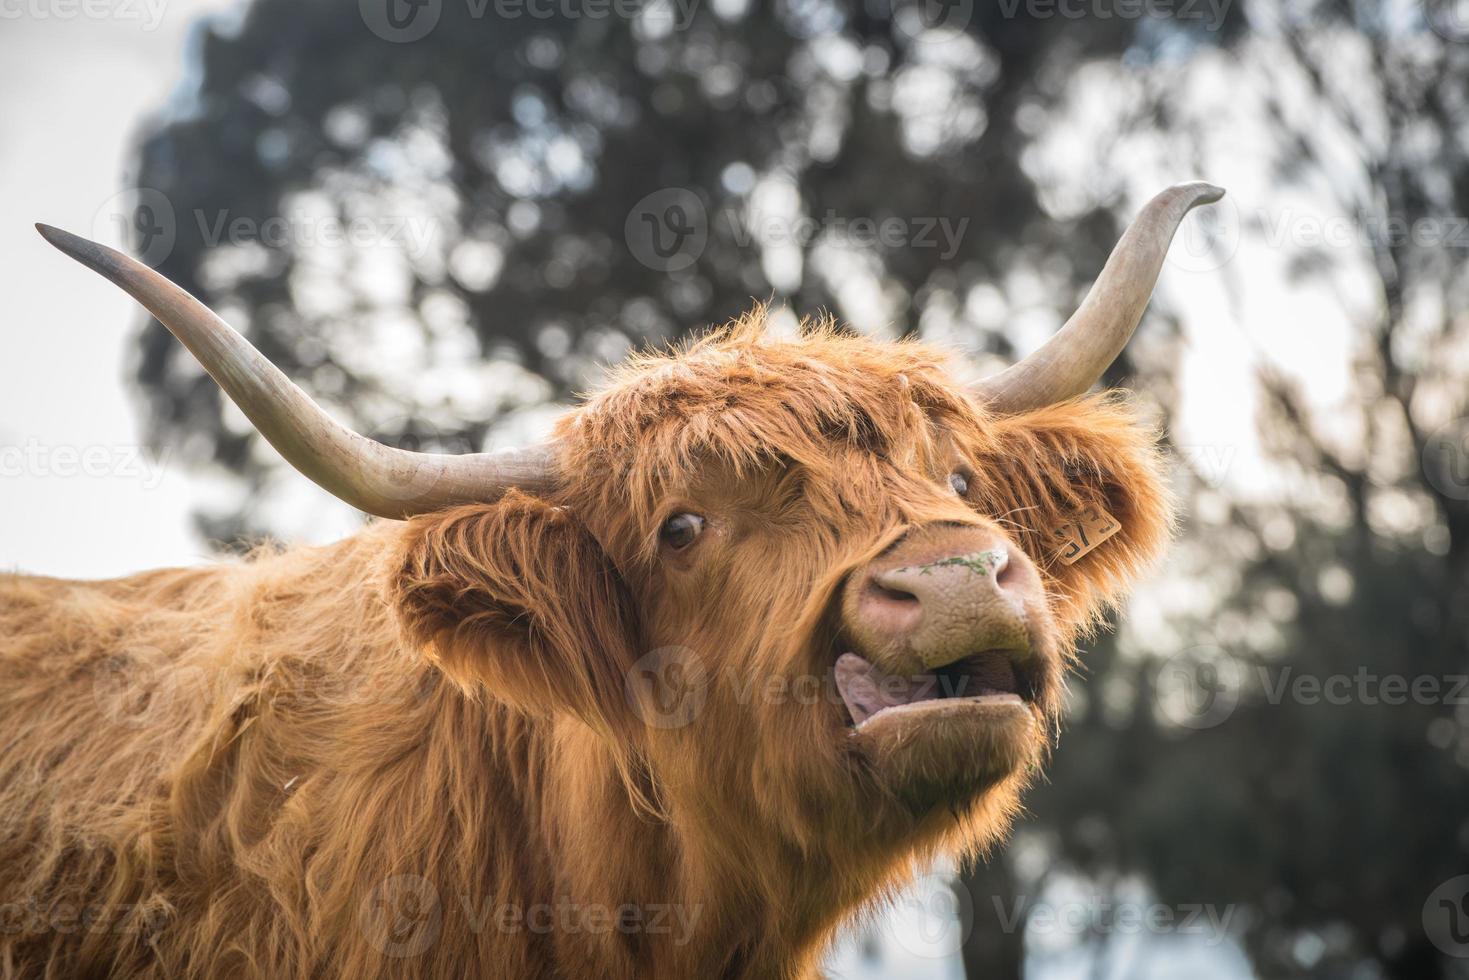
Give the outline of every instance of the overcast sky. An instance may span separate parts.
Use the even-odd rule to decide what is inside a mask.
[[[232,7],[228,0],[138,0],[114,6],[111,18],[66,17],[65,4],[8,6],[0,28],[0,169],[0,253],[6,257],[3,284],[7,312],[0,351],[0,567],[62,576],[95,577],[202,560],[208,552],[189,527],[190,482],[177,466],[153,458],[139,443],[135,405],[124,385],[130,340],[144,323],[139,309],[126,295],[48,247],[31,226],[41,220],[93,238],[97,216],[126,184],[133,140],[146,113],[156,110],[184,80],[186,36],[200,15]]]

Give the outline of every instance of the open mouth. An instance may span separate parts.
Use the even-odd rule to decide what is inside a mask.
[[[1034,700],[1034,690],[1028,674],[1017,665],[1023,654],[1015,651],[991,650],[972,654],[930,672],[908,675],[887,674],[864,658],[853,652],[843,653],[834,664],[836,687],[848,711],[852,727],[859,730],[874,718],[885,714],[928,706],[936,702],[972,702],[977,704],[1026,706]]]

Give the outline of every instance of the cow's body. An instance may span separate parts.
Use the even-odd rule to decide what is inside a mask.
[[[613,761],[580,722],[536,723],[493,703],[469,699],[403,641],[392,617],[390,561],[405,527],[381,524],[337,545],[258,556],[241,564],[157,572],[98,583],[11,576],[0,578],[0,889],[6,917],[0,939],[0,975],[34,977],[47,962],[54,976],[471,977],[769,976],[800,972],[791,944],[804,945],[830,922],[766,922],[766,905],[735,897],[745,883],[720,875],[725,895],[685,889],[678,874],[676,837],[665,824],[636,818]]]
[[[385,449],[343,429],[196,300],[127,257],[49,228],[49,240],[134,293],[186,343],[285,457],[322,487],[387,520],[332,546],[262,553],[245,562],[92,583],[0,576],[0,977],[206,978],[795,978],[811,975],[835,931],[938,855],[979,855],[1004,834],[1050,744],[1075,643],[1163,547],[1172,522],[1152,433],[1117,396],[1082,397],[1135,327],[1179,219],[1219,190],[1194,183],[1160,193],[1132,225],[1088,300],[1052,343],[981,390],[958,383],[943,352],[808,324],[797,337],[769,337],[760,312],[682,349],[632,358],[596,396],[567,413],[545,447],[508,456],[430,457]]]
[[[938,845],[977,846],[1002,831],[1023,773],[964,813],[904,818],[900,830],[855,812],[835,842],[757,828],[764,814],[742,811],[746,790],[695,789],[714,806],[643,784],[592,727],[577,718],[528,716],[453,683],[402,624],[404,556],[438,520],[377,524],[334,546],[260,553],[248,561],[92,583],[12,576],[0,579],[0,885],[8,916],[0,947],[12,976],[30,976],[45,962],[56,976],[200,977],[795,977],[809,974],[837,924],[911,871],[913,859]],[[746,745],[738,720],[709,719],[702,730],[713,744]],[[1161,516],[1131,528],[1150,551]],[[546,507],[524,498],[465,512]],[[550,558],[565,562],[562,543],[550,541]],[[603,599],[585,592],[572,600],[602,605]],[[716,776],[713,760],[690,776]],[[780,568],[764,567],[751,574],[779,578]],[[1090,613],[1072,611],[1073,630]]]

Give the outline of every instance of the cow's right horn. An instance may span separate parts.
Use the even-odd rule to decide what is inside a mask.
[[[36,227],[49,243],[124,289],[164,324],[195,356],[273,447],[297,470],[340,499],[361,510],[382,517],[401,519],[463,503],[494,501],[510,487],[542,492],[556,484],[554,443],[504,452],[458,455],[438,455],[401,450],[372,441],[338,423],[238,333],[187,292],[153,270],[118,251],[40,223]]]
[[[1175,233],[1186,214],[1198,205],[1216,202],[1224,195],[1223,189],[1203,181],[1175,185],[1152,197],[1126,230],[1078,310],[1053,337],[1031,354],[1009,368],[974,385],[974,395],[996,413],[1015,413],[1040,408],[1081,395],[1100,379],[1126,345],[1137,326],[1148,303]]]

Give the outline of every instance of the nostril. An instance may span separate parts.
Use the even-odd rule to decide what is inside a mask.
[[[891,578],[884,582],[885,575],[879,574],[869,577],[863,588],[855,622],[875,637],[890,638],[907,634],[918,628],[924,616],[923,602],[917,593],[898,586],[908,584],[900,579],[895,581]]]
[[[1015,584],[1022,574],[1019,564],[1011,561],[1008,549],[1002,552],[1002,556],[996,567],[995,576],[995,581],[1002,589]]]
[[[886,586],[874,579],[869,581],[869,592],[877,599],[886,602],[919,604],[918,596],[906,591]]]

